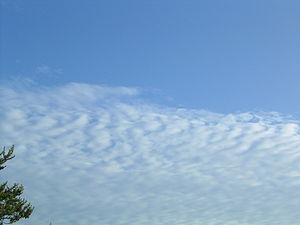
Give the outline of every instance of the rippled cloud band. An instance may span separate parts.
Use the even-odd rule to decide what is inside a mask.
[[[84,225],[98,224],[109,225],[275,225],[298,225],[300,220],[300,149],[299,120],[273,112],[220,114],[202,110],[180,109],[150,103],[141,97],[141,88],[113,87],[75,83],[52,87],[43,87],[38,85],[16,86],[3,84],[0,88],[1,107],[0,118],[1,145],[16,145],[16,158],[9,163],[2,176],[12,182],[18,182],[25,185],[25,196],[36,208],[35,212],[29,220],[22,220],[17,224],[47,224]]]

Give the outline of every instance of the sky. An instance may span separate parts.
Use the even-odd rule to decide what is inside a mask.
[[[24,196],[36,207],[31,219],[19,221],[16,225],[38,224],[85,225],[258,225],[298,225],[300,220],[300,152],[299,117],[300,107],[298,103],[300,76],[300,44],[300,19],[299,12],[300,2],[293,0],[214,1],[176,0],[151,1],[123,0],[106,1],[28,0],[0,0],[0,128],[1,146],[16,145],[16,156],[1,173],[1,179],[24,184],[25,188]]]
[[[157,90],[169,99],[165,104],[181,105],[191,108],[208,110],[225,113],[254,110],[277,111],[296,114],[300,109],[297,103],[299,92],[298,88],[300,67],[298,61],[300,54],[299,40],[300,38],[299,1],[264,0],[244,1],[231,0],[225,1],[183,1],[173,0],[155,1],[120,0],[110,1],[54,0],[50,1],[40,0],[1,0],[1,79],[18,76],[30,77],[45,84],[61,84],[69,82],[100,84],[115,86],[141,87],[150,90]]]

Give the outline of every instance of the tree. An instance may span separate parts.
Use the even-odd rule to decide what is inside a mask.
[[[22,195],[24,188],[22,184],[15,184],[11,187],[8,186],[8,182],[0,183],[0,225],[6,224],[10,224],[14,223],[23,218],[29,218],[34,209],[34,207],[24,199],[18,196]],[[11,146],[7,152],[4,146],[2,153],[0,151],[0,170],[4,169],[7,166],[3,166],[6,162],[14,158],[13,151],[14,153],[14,146]]]

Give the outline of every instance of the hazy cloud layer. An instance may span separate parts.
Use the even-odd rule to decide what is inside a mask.
[[[278,225],[298,225],[300,220],[300,148],[299,121],[276,113],[246,113],[222,115],[205,111],[173,108],[146,103],[139,95],[141,90],[124,87],[107,87],[85,84],[71,83],[60,87],[20,86],[1,87],[0,92],[1,103],[0,128],[2,145],[16,144],[16,157],[4,172],[4,179],[25,184],[26,196],[37,208],[30,220],[18,224],[48,224],[50,220],[55,224],[66,225],[89,225],[93,224],[114,225]]]

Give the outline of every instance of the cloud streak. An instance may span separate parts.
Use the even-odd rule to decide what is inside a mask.
[[[57,224],[104,224],[119,225],[123,224],[156,225],[197,225],[201,224],[260,225],[268,224],[296,225],[300,218],[298,211],[300,204],[300,148],[299,121],[276,113],[252,113],[220,114],[199,110],[179,109],[151,104],[140,97],[141,90],[135,88],[115,87],[72,83],[57,87],[1,87],[0,96],[2,100],[0,117],[3,122],[0,126],[2,140],[5,145],[16,144],[16,156],[5,172],[5,178],[22,183],[26,186],[26,195],[36,207],[36,212],[28,223],[45,224],[51,220]],[[25,220],[18,224],[27,224]]]

